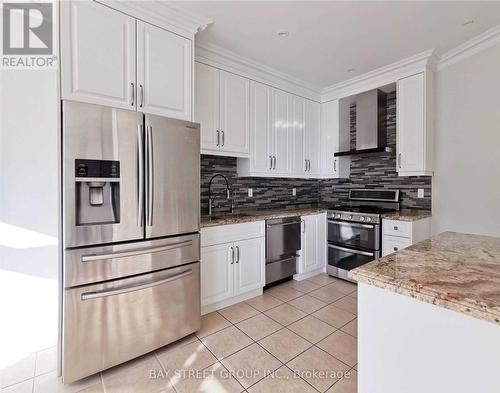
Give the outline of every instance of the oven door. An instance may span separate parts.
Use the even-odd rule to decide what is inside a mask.
[[[353,249],[332,244],[328,244],[328,266],[346,271],[349,271],[362,265],[372,261],[378,258],[379,252],[374,250],[372,251],[365,251]]]
[[[332,220],[328,220],[328,242],[345,245],[347,247],[359,248],[371,250],[379,250],[380,246],[379,237],[379,232],[380,228],[378,224],[365,224]]]

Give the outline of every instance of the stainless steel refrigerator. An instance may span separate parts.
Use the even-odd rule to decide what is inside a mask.
[[[63,236],[62,373],[64,382],[71,382],[121,363],[174,341],[199,329],[200,323],[200,302],[199,243],[200,133],[198,124],[125,110],[87,104],[62,101],[63,189]]]

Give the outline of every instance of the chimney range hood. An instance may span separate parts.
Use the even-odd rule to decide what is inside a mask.
[[[387,112],[386,108],[387,98],[387,94],[379,89],[376,89],[357,95],[355,100],[356,104],[356,149],[338,152],[334,156],[342,156],[357,155],[369,153],[386,152],[390,152],[393,150],[386,146],[387,129],[386,128],[386,116]],[[350,130],[341,130],[341,132],[350,132]]]

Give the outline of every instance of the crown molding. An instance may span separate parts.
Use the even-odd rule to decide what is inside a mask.
[[[191,12],[169,2],[156,0],[146,1],[99,0],[98,0],[97,2],[105,5],[136,18],[163,28],[182,36],[192,39],[197,32],[205,29],[210,24],[214,22],[211,19],[199,14]]]
[[[434,70],[438,60],[434,49],[430,49],[415,55],[376,69],[361,75],[325,88],[322,91],[322,102],[325,102],[344,97],[356,94],[383,86],[395,82],[400,79],[428,69]]]
[[[440,56],[440,60],[437,66],[437,70],[439,71],[445,68],[477,53],[496,44],[500,43],[500,25],[498,25],[461,44]]]
[[[213,44],[203,43],[197,43],[195,49],[195,61],[219,68],[232,73],[237,74],[255,81],[266,84],[271,86],[317,102],[321,102],[321,88],[315,86],[275,69],[259,63]]]

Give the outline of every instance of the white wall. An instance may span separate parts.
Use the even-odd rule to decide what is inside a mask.
[[[436,234],[446,230],[489,235],[500,236],[500,43],[437,72],[437,113],[435,154],[436,165],[432,188],[433,206],[433,232]]]
[[[0,112],[0,313],[1,317],[0,338],[0,369],[10,365],[35,351],[56,345],[58,328],[58,236],[59,218],[58,199],[59,195],[58,178],[59,133],[58,116],[59,111],[57,70],[2,70],[0,72],[1,93]]]

